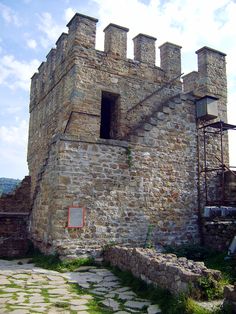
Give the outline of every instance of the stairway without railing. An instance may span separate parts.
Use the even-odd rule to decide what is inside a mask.
[[[131,140],[140,133],[139,131],[143,130],[148,131],[152,129],[152,127],[157,125],[158,121],[164,119],[165,115],[169,114],[171,110],[175,108],[175,104],[182,102],[180,98],[181,92],[181,87],[175,83],[180,78],[181,74],[168,82],[147,96],[141,101],[127,111],[126,119],[127,121],[127,126],[126,131],[122,139]]]

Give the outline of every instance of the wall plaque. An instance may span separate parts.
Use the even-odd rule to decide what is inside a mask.
[[[85,208],[81,207],[77,206],[79,207],[70,207],[68,211],[68,228],[82,228],[84,226],[85,212]]]

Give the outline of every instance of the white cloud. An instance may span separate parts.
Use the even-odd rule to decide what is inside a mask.
[[[68,23],[74,15],[76,12],[77,11],[72,8],[70,7],[66,9],[65,12],[65,21]]]
[[[37,42],[33,39],[28,39],[27,42],[27,46],[32,49],[35,49],[37,46]]]
[[[226,53],[229,92],[228,107],[228,112],[229,122],[236,125],[236,108],[235,104],[236,98],[236,43],[235,45],[236,31],[235,23],[236,19],[236,1],[232,0],[200,0],[196,1],[186,0],[151,0],[148,4],[142,3],[138,0],[121,0],[117,1],[103,0],[93,0],[98,6],[98,17],[100,22],[97,34],[97,48],[103,50],[104,42],[103,29],[110,23],[115,23],[129,28],[128,39],[128,57],[133,58],[133,49],[132,38],[139,33],[145,33],[153,36],[157,38],[157,46],[167,41],[173,42],[182,46],[182,56],[183,72],[187,73],[197,69],[197,57],[194,52],[204,46],[209,46]],[[236,134],[235,130],[230,136],[230,156],[231,164],[236,165]],[[159,59],[159,52],[157,48],[157,59]]]
[[[4,55],[0,60],[0,84],[4,84],[13,89],[20,88],[25,90],[29,90],[30,84],[30,79],[34,72],[36,72],[38,67],[40,63],[37,59],[34,59],[28,62],[15,59],[15,57],[11,55]]]
[[[17,126],[10,126],[8,127],[4,126],[0,126],[0,141],[9,144],[13,144],[16,146],[21,147],[25,147],[25,146],[27,142],[28,122],[26,120],[22,120],[20,121],[19,121]]]
[[[26,160],[27,146],[28,121],[24,120],[20,120],[17,125],[7,126],[0,126],[0,148],[1,172],[1,176],[11,177],[16,178],[23,178],[28,172]]]
[[[21,23],[16,13],[9,7],[1,3],[0,4],[0,14],[4,20],[7,24],[14,24],[16,26],[20,26],[21,24]]]
[[[118,1],[102,0],[94,0],[99,7],[98,14],[101,23],[99,29],[102,31],[105,26],[112,22],[130,28],[129,37],[132,38],[139,32],[153,35],[157,38],[158,46],[168,40],[169,41],[183,46],[183,52],[193,52],[205,43],[216,48],[220,46],[226,34],[231,41],[235,36],[235,29],[234,25],[236,16],[236,3],[228,0],[201,0],[197,1],[183,0],[171,0],[167,1],[155,0],[151,0],[149,4],[144,4],[137,0],[122,0]],[[98,44],[99,49],[103,48],[103,41],[101,35],[99,35]],[[132,55],[132,50],[129,46],[129,55]],[[221,18],[217,18],[219,14]]]
[[[53,45],[57,40],[61,33],[65,30],[65,26],[64,25],[62,26],[56,23],[54,19],[53,21],[52,15],[48,12],[43,12],[42,14],[38,15],[39,17],[39,21],[38,28],[42,33],[43,34],[40,39],[41,44],[44,48],[48,48],[48,47]]]

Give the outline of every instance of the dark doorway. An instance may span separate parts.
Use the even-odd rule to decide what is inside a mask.
[[[106,92],[102,91],[101,110],[101,117],[100,134],[100,138],[108,139],[112,139],[116,138],[117,131],[118,125],[118,105],[119,95]]]

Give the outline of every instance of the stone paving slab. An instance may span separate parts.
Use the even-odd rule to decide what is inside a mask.
[[[113,273],[106,269],[93,266],[82,266],[78,268],[76,272],[71,272],[62,274],[57,272],[36,267],[32,264],[28,264],[28,260],[16,260],[12,261],[0,260],[0,314],[29,314],[34,313],[57,314],[70,314],[74,313],[83,314],[89,314],[91,310],[89,305],[91,301],[95,300],[101,304],[101,314],[104,307],[108,309],[110,313],[124,314],[129,313],[141,313],[152,314],[161,313],[159,307],[151,303],[147,300],[138,299],[137,295],[128,287],[123,287],[118,279]],[[85,294],[78,294],[71,290],[70,283],[77,283],[83,290]]]

